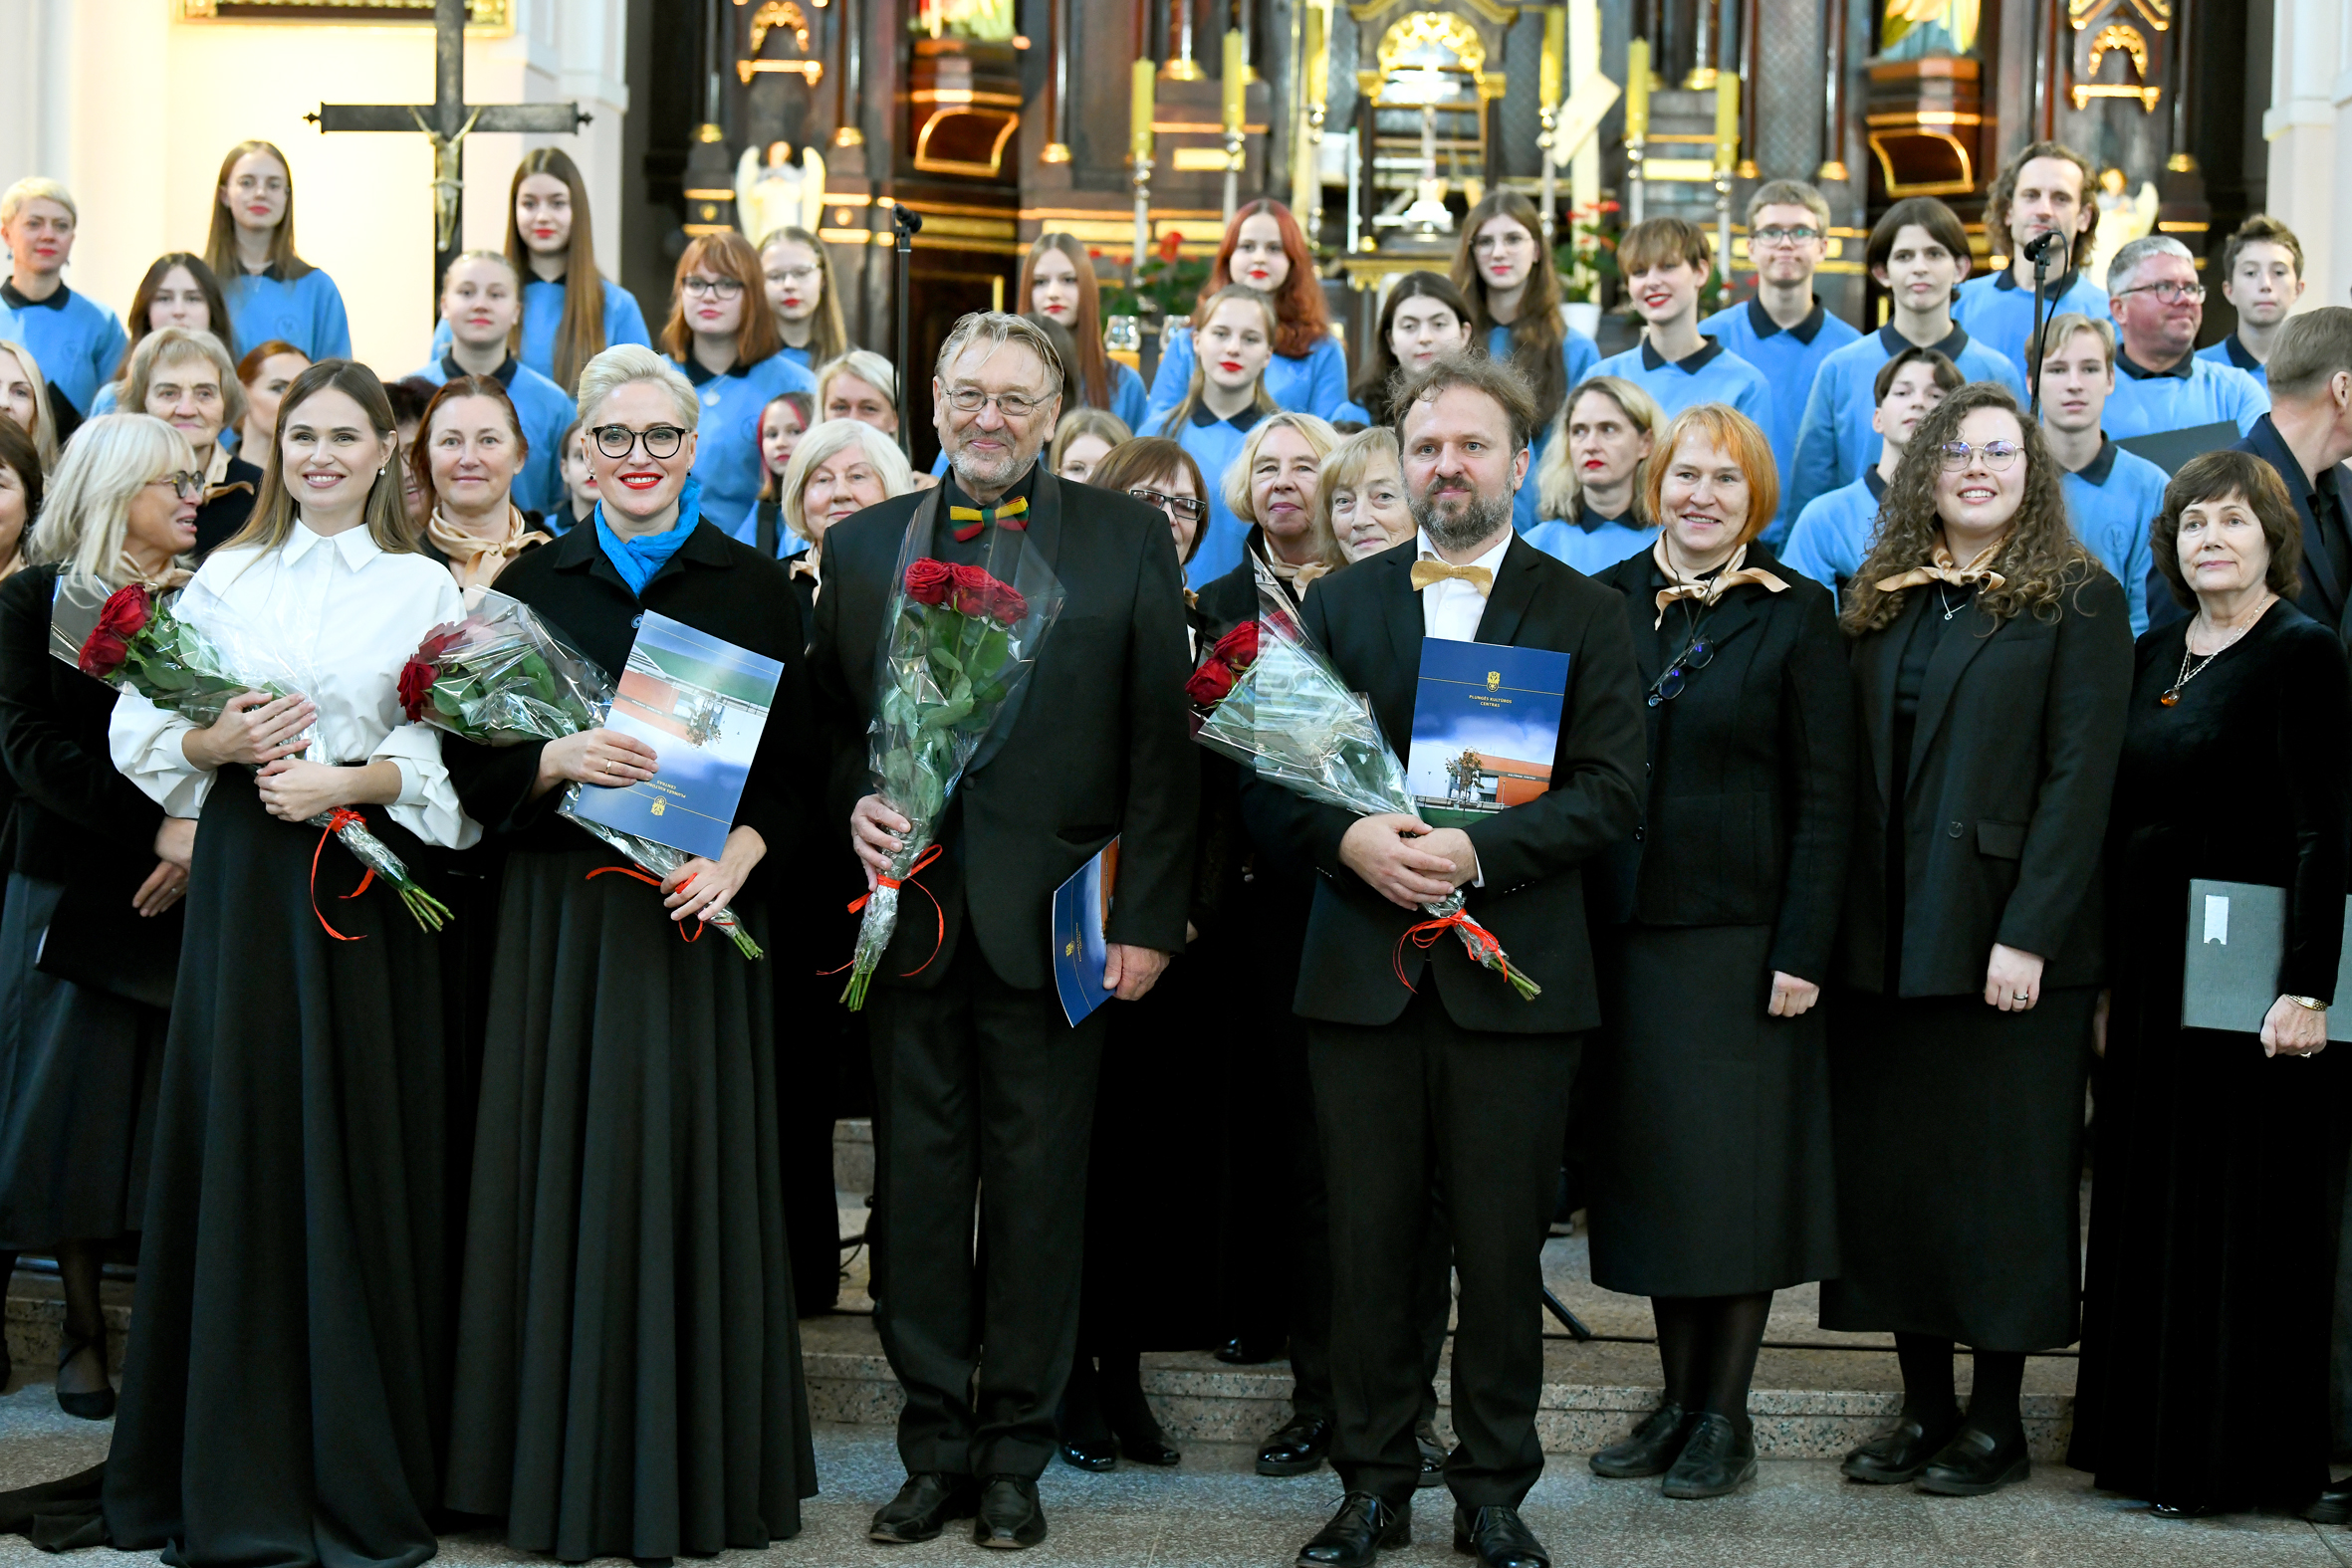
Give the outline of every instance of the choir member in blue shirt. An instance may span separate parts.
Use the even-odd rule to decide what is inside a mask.
[[[1525,378],[1534,398],[1536,445],[1530,450],[1529,474],[1541,460],[1567,390],[1593,373],[1601,357],[1593,339],[1565,325],[1560,309],[1562,292],[1550,250],[1540,242],[1541,224],[1533,204],[1518,192],[1501,188],[1486,195],[1464,218],[1450,279],[1470,306],[1473,341],[1483,341],[1490,357],[1512,363]],[[1514,525],[1523,533],[1537,521],[1533,485],[1523,483],[1515,498]]]
[[[52,407],[57,398],[45,380],[36,356],[25,344],[0,337],[0,412],[8,415],[32,438],[45,473],[55,467],[62,448],[56,433],[58,421]]]
[[[1789,533],[1781,560],[1837,592],[1867,557],[1877,530],[1878,509],[1914,432],[1930,412],[1964,383],[1962,374],[1947,356],[1936,350],[1910,344],[1882,365],[1874,381],[1873,428],[1881,440],[1877,461],[1852,483],[1812,499]]]
[[[521,320],[510,344],[520,362],[572,395],[581,369],[607,345],[624,342],[651,346],[652,339],[635,296],[601,276],[596,264],[587,186],[573,160],[560,148],[538,148],[527,152],[517,166],[511,187],[506,255],[523,278]],[[446,321],[436,327],[431,352],[436,361],[448,351],[451,338]]]
[[[1078,406],[1061,415],[1046,455],[1050,469],[1056,476],[1082,484],[1091,483],[1090,474],[1113,448],[1133,438],[1133,433],[1118,417],[1103,409]]]
[[[1625,232],[1617,251],[1631,301],[1645,325],[1639,345],[1600,361],[1592,373],[1618,376],[1644,387],[1669,419],[1686,407],[1706,402],[1725,402],[1767,432],[1774,427],[1773,393],[1760,370],[1699,331],[1698,301],[1712,267],[1712,244],[1704,230],[1681,218],[1649,218]]]
[[[71,407],[51,410],[74,426],[92,412],[99,388],[115,375],[128,344],[124,329],[111,309],[67,287],[61,273],[70,259],[77,234],[78,207],[64,185],[46,178],[20,179],[0,195],[0,235],[9,250],[10,270],[6,283],[0,283],[0,336],[23,344],[39,359],[54,398]]]
[[[2052,273],[2043,286],[2041,321],[2067,312],[2102,318],[2108,311],[2107,294],[2083,273],[2094,251],[2098,207],[2090,198],[2094,170],[2085,155],[2058,141],[2033,141],[2009,160],[1988,193],[1987,231],[2010,260],[2006,269],[1973,278],[1963,285],[1952,315],[1977,342],[2006,356],[2023,375],[2028,369],[2034,307],[2034,263],[2024,254],[2028,245],[2046,234],[2057,234],[2067,250],[2051,259]]]
[[[763,482],[756,503],[740,522],[727,526],[734,537],[781,558],[804,548],[806,542],[786,527],[781,483],[802,437],[816,422],[814,393],[795,391],[774,396],[760,414],[759,433]]]
[[[2048,323],[2039,376],[2042,433],[2059,467],[2069,520],[2077,536],[2124,585],[2135,637],[2149,627],[2148,582],[2154,566],[2150,541],[2153,522],[2162,509],[2169,476],[2157,464],[2122,449],[2101,429],[2104,412],[2115,385],[2115,342],[2110,323],[2071,312]]]
[[[813,372],[851,347],[829,254],[818,237],[802,227],[787,225],[762,238],[760,250],[766,297],[784,345],[782,352],[787,358]]]
[[[721,527],[730,527],[753,507],[762,483],[759,435],[760,414],[778,393],[794,390],[817,391],[816,380],[808,370],[784,356],[773,314],[767,307],[759,256],[739,233],[727,230],[693,237],[677,263],[671,309],[660,344],[694,386],[701,406],[693,475],[701,484],[701,511]]]
[[[1392,426],[1396,420],[1390,394],[1398,375],[1417,373],[1441,356],[1464,352],[1473,341],[1472,309],[1463,295],[1444,275],[1418,269],[1398,276],[1389,287],[1365,362],[1359,369],[1350,391],[1350,400],[1368,426]]]
[[[1026,255],[1018,288],[1023,311],[1055,321],[1071,338],[1076,349],[1062,403],[1065,413],[1081,406],[1107,410],[1131,430],[1142,428],[1148,403],[1141,377],[1134,368],[1110,357],[1104,347],[1097,275],[1083,244],[1066,232],[1042,233]]]
[[[1187,571],[1187,585],[1196,590],[1232,569],[1242,561],[1246,529],[1227,502],[1226,474],[1240,456],[1246,439],[1266,417],[1278,412],[1265,382],[1280,319],[1271,297],[1239,285],[1229,285],[1210,297],[1199,312],[1201,356],[1195,361],[1186,393],[1161,426],[1149,433],[1174,438],[1200,469],[1207,491],[1210,514]]]
[[[2305,291],[2302,248],[2291,228],[2264,213],[2250,215],[2229,238],[2223,254],[2221,291],[2236,314],[2236,329],[2220,341],[2196,352],[2198,358],[2241,369],[2267,391],[2266,361],[2276,333]]]
[[[1530,472],[1521,491],[1536,490],[1541,521],[1525,533],[1528,543],[1591,576],[1649,548],[1659,532],[1647,514],[1642,471],[1667,420],[1656,401],[1636,383],[1618,376],[1589,377],[1569,391],[1542,463]]]
[[[1775,180],[1759,187],[1747,207],[1750,254],[1757,271],[1757,294],[1752,300],[1723,309],[1700,323],[1700,330],[1763,372],[1771,388],[1774,419],[1768,430],[1778,474],[1792,474],[1797,435],[1813,380],[1824,357],[1860,336],[1855,327],[1828,312],[1813,292],[1813,277],[1826,252],[1830,207],[1817,189],[1799,181]],[[1795,514],[1781,509],[1761,537],[1776,550]]]
[[[554,380],[522,363],[508,345],[521,312],[518,271],[512,262],[498,251],[468,251],[452,261],[442,281],[442,325],[451,332],[451,341],[441,356],[412,374],[437,386],[460,375],[489,376],[504,388],[519,420],[529,455],[511,487],[514,504],[529,513],[554,514],[568,498],[561,470],[561,433],[578,417],[574,401]]]
[[[1237,284],[1272,298],[1281,322],[1265,376],[1267,392],[1278,408],[1335,418],[1348,400],[1346,355],[1331,334],[1324,297],[1309,246],[1290,210],[1279,201],[1263,199],[1243,205],[1229,224],[1190,323],[1168,334],[1139,429],[1169,429],[1167,416],[1187,397],[1196,365],[1193,336],[1205,324],[1204,309],[1226,287]]]
[[[2229,421],[2246,436],[2269,407],[2267,391],[2242,369],[2196,356],[2192,349],[2201,326],[2206,290],[2188,248],[2173,236],[2158,234],[2134,240],[2121,247],[2109,267],[2110,309],[2120,339],[2117,386],[2107,405],[2103,427],[2118,440]]]
[[[344,301],[330,276],[300,258],[295,246],[294,200],[288,161],[272,143],[255,138],[232,147],[221,166],[204,259],[222,283],[236,342],[250,344],[275,339],[291,342],[313,361],[351,357],[351,338]]]
[[[233,366],[239,351],[233,340],[224,300],[216,277],[200,258],[184,251],[165,254],[152,263],[135,291],[127,320],[128,342],[113,379],[100,389],[93,401],[92,415],[117,411],[134,351],[149,334],[169,326],[209,333],[219,339]],[[233,429],[229,434],[231,445],[236,438]]]
[[[1933,198],[1912,197],[1895,203],[1873,228],[1864,257],[1872,276],[1892,297],[1888,324],[1827,356],[1815,378],[1799,429],[1793,470],[1785,487],[1787,509],[1799,516],[1811,499],[1854,482],[1879,454],[1879,437],[1873,426],[1876,376],[1886,361],[1911,345],[1935,348],[1953,362],[1966,381],[1995,380],[2009,388],[2022,406],[2026,400],[2021,370],[2006,357],[1978,342],[1952,319],[1953,291],[1970,266],[1966,230],[1950,208]]]

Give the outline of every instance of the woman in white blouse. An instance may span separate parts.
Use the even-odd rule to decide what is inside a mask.
[[[214,726],[200,730],[128,693],[118,700],[109,741],[116,766],[171,815],[199,818],[184,939],[153,1146],[138,1305],[104,1495],[108,1535],[122,1548],[170,1547],[183,1564],[349,1562],[408,1568],[432,1556],[449,1372],[443,997],[437,946],[386,888],[365,887],[351,854],[308,821],[348,807],[428,881],[431,844],[461,849],[477,838],[442,766],[438,732],[402,721],[396,675],[426,632],[462,613],[450,572],[418,551],[403,510],[394,418],[377,377],[352,360],[322,360],[288,388],[259,499],[245,528],[207,559],[183,595],[182,613],[240,646],[244,672],[287,682],[299,697],[241,696]]]

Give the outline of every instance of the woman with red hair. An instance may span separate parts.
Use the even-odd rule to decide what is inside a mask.
[[[1149,405],[1136,430],[1157,430],[1186,395],[1196,362],[1191,333],[1202,324],[1201,311],[1217,293],[1236,283],[1274,298],[1280,323],[1273,357],[1265,372],[1265,389],[1281,410],[1313,414],[1326,420],[1339,417],[1348,400],[1345,353],[1331,332],[1321,286],[1306,239],[1290,210],[1280,202],[1265,198],[1241,207],[1227,228],[1191,324],[1170,334],[1153,382]]]

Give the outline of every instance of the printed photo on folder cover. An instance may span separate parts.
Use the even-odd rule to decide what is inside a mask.
[[[606,725],[651,744],[659,758],[655,777],[643,784],[583,788],[576,814],[712,860],[721,855],[784,669],[781,663],[648,611],[623,669]]]
[[[1551,650],[1424,638],[1407,767],[1407,784],[1421,818],[1434,826],[1463,827],[1548,790],[1561,723],[1569,655]]]

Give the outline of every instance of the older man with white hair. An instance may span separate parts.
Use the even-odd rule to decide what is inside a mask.
[[[2194,352],[2207,290],[2184,243],[2164,234],[2133,240],[2119,250],[2108,270],[2109,303],[2121,343],[2116,359],[2117,385],[2103,412],[2105,433],[2118,440],[2230,421],[2247,436],[2270,405],[2262,386],[2237,367],[2197,357]]]

